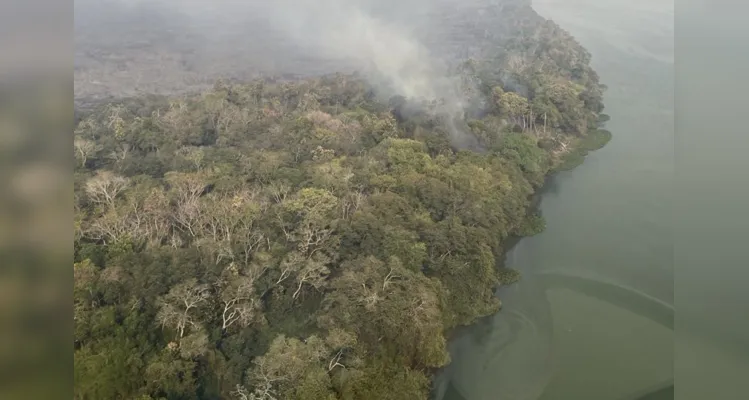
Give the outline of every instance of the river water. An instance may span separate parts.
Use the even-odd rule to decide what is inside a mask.
[[[606,112],[612,117],[607,126],[614,138],[604,149],[591,154],[579,168],[553,176],[542,196],[540,207],[548,226],[542,234],[521,240],[507,255],[507,266],[521,270],[524,278],[514,286],[498,289],[504,306],[500,312],[458,332],[449,345],[453,362],[436,378],[434,397],[439,400],[618,400],[635,399],[648,392],[669,385],[673,380],[673,251],[671,207],[672,198],[674,133],[673,104],[673,2],[666,0],[534,0],[534,9],[570,32],[592,53],[594,67],[609,88],[605,96]]]

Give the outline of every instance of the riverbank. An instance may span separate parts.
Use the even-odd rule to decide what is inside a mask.
[[[507,267],[507,256],[520,241],[540,233],[545,229],[546,223],[541,214],[540,204],[543,197],[549,189],[553,179],[559,172],[570,171],[582,164],[589,153],[602,149],[608,144],[612,137],[611,133],[603,129],[603,123],[598,130],[591,132],[588,136],[572,141],[568,146],[568,151],[554,162],[546,173],[543,184],[535,190],[529,198],[529,205],[525,222],[531,227],[521,230],[524,234],[510,236],[503,241],[501,255],[498,259],[496,266],[501,283],[494,289],[497,295],[502,288],[516,283],[523,278],[519,266]],[[481,325],[492,318],[497,313],[501,313],[502,302],[500,297],[499,302],[500,309],[495,313],[478,317],[469,324],[455,327],[448,331],[445,335],[448,342],[471,330],[473,326]],[[450,367],[449,363],[448,365],[430,370],[432,383],[430,398],[436,397],[434,383],[436,377]]]
[[[558,171],[544,186],[540,209],[548,223],[544,232],[519,242],[507,255],[506,265],[523,271],[523,279],[499,292],[504,301],[502,311],[453,336],[450,344],[452,363],[440,378],[451,392],[440,400],[479,400],[500,398],[527,399],[589,398],[602,399],[628,398],[642,389],[655,387],[673,377],[673,332],[660,322],[668,312],[648,309],[647,296],[669,304],[673,293],[670,191],[673,174],[673,66],[663,62],[672,58],[672,18],[658,18],[654,25],[641,23],[642,14],[653,18],[669,5],[662,2],[615,2],[604,5],[586,0],[536,0],[533,6],[544,16],[554,19],[578,38],[592,53],[592,64],[608,87],[605,98],[607,114],[612,116],[607,126],[616,136],[602,150],[590,153],[573,171]],[[616,293],[580,293],[581,288],[566,282],[546,288],[546,277],[557,274],[570,274],[633,289],[644,294],[641,302],[612,302]],[[670,49],[649,59],[631,49]],[[545,387],[546,395],[535,395]],[[671,26],[671,34],[661,34]]]
[[[532,199],[562,155],[585,153],[583,138],[594,137],[603,108],[602,89],[585,49],[561,28],[537,15],[526,1],[507,1],[504,7],[482,7],[487,26],[476,54],[460,55],[445,70],[409,50],[414,38],[392,34],[375,23],[377,37],[394,45],[377,47],[368,63],[380,68],[370,74],[331,74],[290,81],[261,79],[240,83],[220,80],[199,95],[147,96],[109,103],[76,117],[75,224],[76,386],[81,397],[103,398],[160,397],[228,398],[232,396],[269,393],[280,399],[425,398],[429,390],[428,371],[449,363],[446,332],[499,310],[496,285],[518,280],[514,271],[496,269],[513,237],[535,234],[544,228],[543,218],[531,211]],[[468,20],[476,9],[467,9],[462,19]],[[366,39],[357,49],[373,45]]]

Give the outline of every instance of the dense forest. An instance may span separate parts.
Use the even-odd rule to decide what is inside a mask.
[[[297,80],[267,78],[246,82],[220,81],[203,93],[174,96],[144,96],[105,104],[77,113],[74,148],[76,158],[75,181],[74,343],[75,347],[75,399],[426,399],[432,371],[450,362],[445,343],[451,329],[500,310],[495,288],[519,278],[515,272],[501,268],[502,253],[513,237],[531,235],[543,229],[543,219],[531,209],[531,198],[550,172],[578,164],[587,151],[601,147],[611,136],[603,129],[602,85],[589,65],[590,55],[555,23],[540,18],[527,6],[494,51],[456,66],[469,106],[457,122],[439,112],[439,102],[384,95],[357,74],[334,74]],[[455,140],[456,132],[476,139],[470,149]]]

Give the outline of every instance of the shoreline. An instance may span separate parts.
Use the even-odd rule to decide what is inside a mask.
[[[409,398],[430,398],[435,376],[453,362],[448,350],[458,334],[502,310],[502,288],[520,279],[517,270],[506,268],[509,252],[526,236],[538,234],[546,228],[539,206],[559,172],[580,166],[589,152],[602,148],[612,137],[603,127],[603,86],[584,48],[568,33],[524,4],[490,18],[493,25],[508,24],[488,40],[497,53],[468,56],[449,73],[462,80],[455,94],[412,94],[410,107],[403,106],[394,92],[356,74],[318,74],[289,83],[270,74],[254,79],[218,81],[210,89],[112,95],[101,98],[74,97],[76,148],[80,167],[76,171],[81,227],[74,268],[95,273],[121,268],[136,276],[156,276],[164,282],[144,297],[144,308],[135,315],[146,323],[171,314],[167,300],[196,285],[214,288],[205,293],[221,296],[249,278],[254,320],[245,320],[238,332],[222,332],[214,303],[204,307],[188,337],[205,340],[203,347],[221,360],[242,359],[232,369],[184,367],[197,378],[188,390],[207,396],[227,396],[231,388],[213,385],[219,376],[238,382],[237,390],[261,389],[259,362],[280,362],[286,354],[312,351],[336,357],[332,363],[315,356],[304,361],[304,369],[316,371],[311,380],[280,369],[283,383],[266,383],[285,398],[295,398],[299,386],[314,385],[334,397],[378,398],[390,392]],[[440,118],[444,110],[421,100],[434,97],[446,102],[465,97],[459,129]],[[106,207],[91,187],[109,178],[114,185],[125,181],[124,194]],[[147,369],[160,362],[149,346],[165,344],[165,337],[145,340],[138,358]],[[82,330],[77,358],[94,354],[97,335]],[[476,152],[456,137],[456,130],[473,135],[487,152]],[[251,233],[264,236],[268,252],[239,241]],[[80,379],[102,382],[96,358],[90,358],[91,372]],[[108,307],[118,311],[120,304],[105,301],[84,311],[93,315]],[[305,228],[322,238],[311,248],[301,242]],[[335,367],[341,359],[358,376],[347,380]],[[229,278],[235,253],[248,269]],[[232,236],[216,238],[215,219],[225,223]],[[138,280],[124,282],[123,292],[144,293]],[[194,184],[203,187],[191,202],[182,200]],[[172,353],[168,357],[199,361],[204,356]],[[107,223],[124,224],[124,230],[96,230]],[[94,290],[103,296],[112,289],[97,282]],[[135,236],[149,239],[136,247],[128,247]],[[228,195],[237,202],[233,209],[223,210]],[[312,261],[304,264],[296,262],[298,253]],[[138,377],[123,379],[137,387]],[[80,292],[79,301],[86,305],[86,292]],[[231,264],[224,256],[225,246],[231,253]],[[240,343],[247,351],[227,346]],[[254,268],[265,267],[256,277]]]
[[[562,169],[557,168],[558,166],[554,166],[547,172],[543,182],[534,192],[529,198],[530,202],[527,212],[527,216],[536,215],[543,216],[540,212],[540,205],[544,195],[548,192],[557,174],[561,172],[569,172],[582,165],[588,154],[604,148],[612,138],[611,133],[600,128],[599,131],[604,131],[608,133],[608,139],[595,148],[582,146],[572,149],[570,153],[582,157],[581,161],[569,167]],[[500,307],[497,311],[477,318],[468,324],[454,327],[446,331],[444,335],[447,343],[451,342],[462,332],[469,329],[478,324],[482,321],[493,317],[502,311],[502,307],[501,298],[499,294],[503,286],[509,286],[513,284],[504,284],[500,283],[494,290],[495,295],[500,301]],[[500,257],[496,262],[495,269],[499,271],[505,268],[507,254],[521,241],[526,238],[543,232],[543,230],[532,235],[524,236],[513,235],[507,238],[505,242],[502,246],[502,253]],[[452,361],[444,366],[427,370],[430,380],[430,392],[429,399],[433,399],[434,385],[434,380],[443,371],[451,365]],[[512,269],[519,273],[519,279],[522,279],[522,272]],[[565,163],[563,159],[559,163],[561,164]]]

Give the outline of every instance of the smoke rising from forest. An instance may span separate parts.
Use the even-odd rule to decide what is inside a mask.
[[[173,93],[183,91],[201,84],[206,86],[218,78],[248,79],[265,74],[287,74],[314,75],[323,73],[359,71],[384,95],[402,95],[410,100],[439,102],[436,112],[445,119],[455,146],[476,148],[475,138],[458,128],[467,104],[465,83],[449,72],[448,60],[423,41],[441,29],[431,19],[423,17],[439,7],[458,8],[472,2],[414,0],[409,2],[362,0],[276,0],[272,1],[200,0],[83,0],[76,2],[76,97],[129,95],[145,92]],[[102,49],[116,55],[103,62]]]
[[[361,4],[345,0],[277,0],[269,9],[269,15],[274,26],[282,28],[292,41],[327,58],[343,58],[351,61],[378,87],[388,87],[392,93],[411,99],[442,102],[436,111],[445,118],[454,144],[460,147],[472,146],[471,137],[456,127],[456,121],[462,117],[465,102],[458,77],[449,75],[447,66],[443,61],[433,56],[428,49],[405,27],[377,17],[366,11]]]

